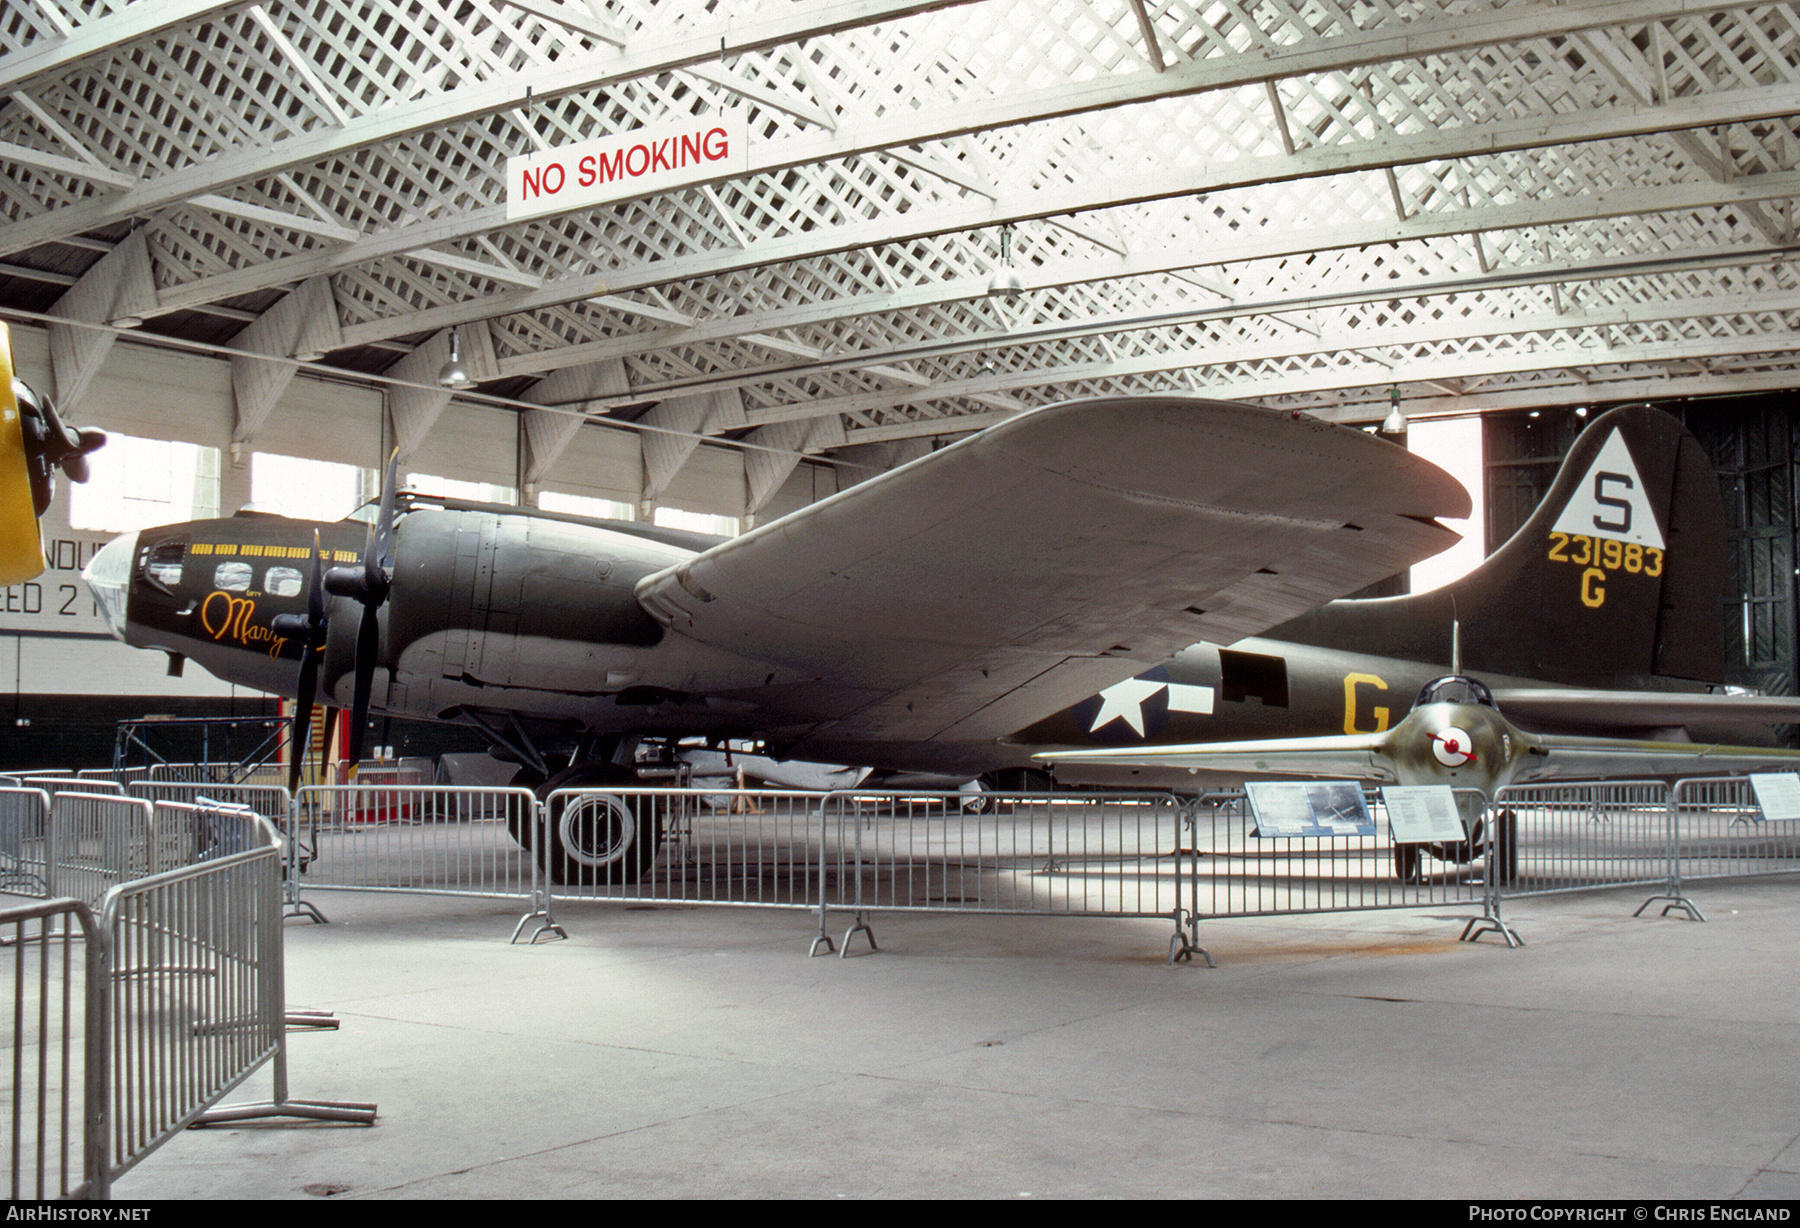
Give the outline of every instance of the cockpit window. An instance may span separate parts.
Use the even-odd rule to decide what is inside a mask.
[[[304,578],[301,572],[293,568],[277,566],[269,569],[265,579],[265,590],[271,597],[292,597],[300,594],[303,590]]]
[[[218,563],[214,573],[213,585],[216,589],[241,592],[249,589],[253,579],[253,569],[248,563],[235,561]]]
[[[1428,683],[1421,691],[1415,702],[1415,707],[1436,703],[1453,703],[1474,705],[1495,708],[1496,704],[1486,686],[1473,678],[1452,675],[1440,678]]]
[[[154,544],[148,549],[144,569],[147,578],[167,592],[180,584],[187,544],[182,541],[165,541]]]

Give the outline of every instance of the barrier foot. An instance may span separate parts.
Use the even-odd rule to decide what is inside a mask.
[[[528,945],[534,945],[547,934],[567,941],[568,935],[566,930],[554,921],[547,912],[538,911],[524,915],[517,924],[508,945],[517,943],[526,926],[535,919],[542,922],[533,932]]]
[[[1178,930],[1171,938],[1168,962],[1170,966],[1191,962],[1192,956],[1197,953],[1204,959],[1208,968],[1216,968],[1216,963],[1206,948],[1190,942],[1183,933]]]
[[[1688,919],[1704,922],[1705,918],[1694,903],[1685,896],[1678,894],[1670,895],[1665,894],[1650,896],[1634,913],[1634,917],[1641,916],[1646,909],[1659,900],[1669,901],[1663,909],[1661,915],[1666,917],[1671,911],[1679,909],[1687,914]]]
[[[290,1100],[228,1106],[203,1113],[191,1123],[189,1128],[202,1128],[206,1126],[244,1121],[288,1117],[310,1120],[333,1121],[367,1126],[375,1123],[378,1105],[372,1103]]]
[[[845,932],[843,938],[843,948],[838,958],[849,958],[851,938],[859,932],[867,937],[871,952],[878,952],[879,948],[875,941],[872,929],[867,922],[867,914],[859,910],[853,923]]]
[[[330,1012],[311,1010],[288,1010],[285,1014],[285,1025],[289,1028],[303,1028],[327,1030],[337,1030],[340,1026],[337,1017]]]
[[[1469,920],[1460,936],[1460,941],[1473,942],[1485,934],[1491,932],[1499,933],[1505,940],[1509,948],[1517,948],[1525,945],[1517,933],[1496,914],[1485,913]]]
[[[288,901],[283,914],[283,921],[299,918],[309,919],[315,924],[329,924],[328,920],[317,907],[307,901],[295,898]]]
[[[820,953],[822,947],[825,954],[835,953],[836,947],[831,937],[822,932],[814,938],[809,948],[809,958],[814,957]]]

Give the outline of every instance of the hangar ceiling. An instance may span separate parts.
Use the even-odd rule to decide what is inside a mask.
[[[1800,23],[1793,6],[1678,0],[1583,0],[1554,4],[1456,0],[937,0],[432,0],[12,0],[0,21],[0,311],[50,327],[56,393],[77,418],[86,383],[120,328],[232,355],[240,440],[253,442],[302,359],[317,371],[386,381],[398,438],[416,443],[449,397],[435,382],[453,331],[482,397],[524,411],[540,469],[579,420],[631,419],[790,453],[899,442],[889,456],[1052,400],[1176,389],[1372,422],[1397,387],[1410,414],[1793,388],[1800,284],[1793,270]],[[748,118],[747,170],[662,193],[508,223],[505,159],[735,107]],[[1022,293],[989,295],[1007,227]]]

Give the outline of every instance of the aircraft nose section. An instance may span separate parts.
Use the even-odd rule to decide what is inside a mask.
[[[94,596],[111,633],[122,642],[126,641],[127,609],[132,568],[136,553],[138,534],[132,533],[117,537],[98,552],[82,572],[82,578]]]

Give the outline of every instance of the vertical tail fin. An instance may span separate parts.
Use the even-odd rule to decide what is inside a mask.
[[[1724,513],[1713,469],[1700,444],[1674,418],[1646,406],[1617,409],[1597,418],[1576,440],[1544,500],[1520,530],[1471,574],[1430,593],[1386,599],[1334,602],[1269,636],[1375,654],[1446,663],[1452,619],[1460,620],[1464,668],[1471,672],[1503,674],[1573,685],[1611,688],[1642,686],[1657,677],[1713,682],[1722,680],[1721,597],[1725,588],[1727,540]]]

